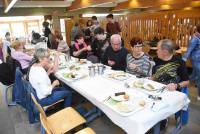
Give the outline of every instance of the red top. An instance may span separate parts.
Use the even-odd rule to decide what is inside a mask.
[[[120,31],[121,33],[121,29],[118,22],[113,22],[115,23],[108,22],[110,23],[107,23],[106,29],[107,33],[109,33],[111,35],[115,34],[119,34]]]

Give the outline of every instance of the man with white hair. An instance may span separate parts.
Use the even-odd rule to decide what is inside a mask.
[[[102,63],[112,67],[112,69],[116,70],[120,70],[125,71],[126,67],[126,57],[128,53],[128,50],[126,48],[122,47],[121,46],[122,41],[121,40],[121,36],[117,34],[113,34],[115,35],[112,35],[110,40],[111,46],[107,47],[107,48],[104,54],[102,59]]]

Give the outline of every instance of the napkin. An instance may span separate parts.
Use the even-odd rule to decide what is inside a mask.
[[[170,105],[166,103],[165,103],[162,101],[157,101],[153,103],[151,107],[152,111],[157,112],[163,109],[168,107]]]

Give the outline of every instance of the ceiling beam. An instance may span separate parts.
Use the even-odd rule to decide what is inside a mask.
[[[4,10],[5,8],[4,13],[7,13],[15,4],[18,0],[4,0],[3,2],[4,6]]]
[[[110,3],[114,3],[117,1],[115,0],[77,0],[73,1],[71,6],[67,9],[70,11],[72,11],[81,9],[85,8],[92,7],[104,4]]]
[[[119,3],[113,10],[113,11],[117,11],[129,9],[138,8],[150,8],[157,7],[165,5],[167,7],[168,4],[170,6],[171,5],[175,6],[173,5],[178,5],[185,4],[189,6],[192,6],[191,2],[192,3],[196,3],[200,2],[200,0],[128,0],[130,1]]]

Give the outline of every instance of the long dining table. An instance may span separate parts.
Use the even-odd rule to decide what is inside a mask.
[[[128,74],[126,79],[114,79],[114,77],[108,77],[112,74],[119,73],[119,71],[112,70],[107,65],[103,75],[98,75],[97,71],[95,76],[89,76],[88,66],[94,65],[91,62],[87,61],[83,64],[78,62],[77,59],[72,58],[70,61],[66,62],[64,66],[55,73],[55,76],[61,81],[83,96],[97,107],[104,113],[105,113],[110,120],[115,124],[123,129],[126,133],[131,134],[144,134],[155,125],[159,122],[165,119],[179,111],[188,105],[189,101],[188,97],[183,93],[177,91],[173,91],[163,90],[160,92],[155,91],[153,92],[144,90],[137,87],[132,86],[133,82],[139,80],[134,75]],[[120,111],[113,106],[108,102],[112,95],[116,93],[120,93],[124,92],[129,95],[131,101],[135,102],[139,100],[142,101],[144,106],[142,106],[136,110],[133,110],[133,112],[126,112]],[[148,79],[142,79],[142,80],[152,84],[158,89],[166,85],[164,85]],[[71,72],[75,72],[81,76],[76,79],[66,77],[66,73],[70,74]],[[151,96],[158,97],[162,100],[156,100],[149,98]],[[71,71],[72,67],[79,67]]]

